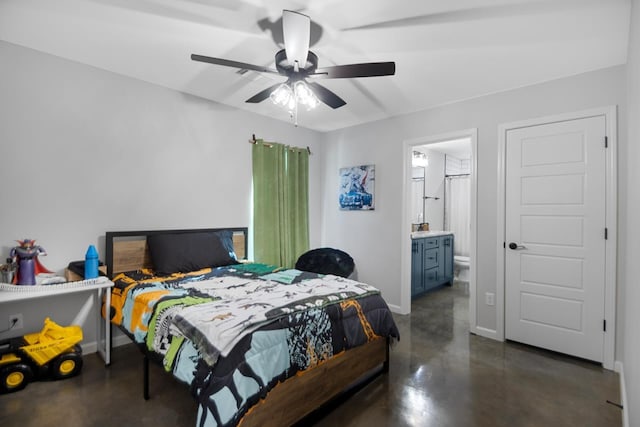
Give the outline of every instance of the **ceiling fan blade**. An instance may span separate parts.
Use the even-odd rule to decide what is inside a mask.
[[[277,70],[251,64],[235,61],[217,58],[194,54],[192,54],[190,58],[194,61],[209,63],[219,65],[241,69],[252,70],[260,72],[272,73],[279,74]]]
[[[263,101],[268,98],[273,91],[283,83],[278,83],[260,92],[245,101],[247,103],[259,103]]]
[[[337,78],[371,77],[393,75],[395,74],[395,62],[378,62],[374,63],[366,63],[334,66],[330,67],[319,68],[312,74],[314,77]]]
[[[477,7],[470,7],[447,11],[402,17],[395,19],[370,23],[361,22],[361,24],[346,28],[341,28],[341,31],[379,29],[390,29],[414,26],[423,26],[439,24],[463,23],[488,19],[506,18],[511,19],[521,16],[525,16],[538,15],[548,13],[557,13],[564,10],[575,10],[575,2],[518,2],[517,4],[493,5],[485,5]]]
[[[282,20],[284,45],[287,58],[292,66],[296,61],[302,69],[305,67],[309,50],[310,32],[310,20],[309,16],[296,12],[288,10],[283,10],[283,15]]]
[[[346,102],[336,94],[325,87],[317,83],[313,82],[307,82],[308,84],[319,100],[323,102],[332,108],[336,109],[346,104]]]

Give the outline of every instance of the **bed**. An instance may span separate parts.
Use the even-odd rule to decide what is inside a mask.
[[[178,380],[188,385],[198,404],[197,426],[283,426],[295,423],[354,385],[388,371],[390,343],[400,337],[388,307],[376,289],[368,285],[340,277],[280,268],[276,266],[246,262],[247,244],[247,227],[234,228],[106,232],[106,272],[115,284],[108,313],[111,321],[136,343],[144,355],[144,397],[149,399],[148,364],[150,360],[160,363]]]

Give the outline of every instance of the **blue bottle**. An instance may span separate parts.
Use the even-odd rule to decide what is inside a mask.
[[[84,274],[84,278],[87,279],[98,278],[98,253],[94,245],[90,245],[87,250],[85,258]]]

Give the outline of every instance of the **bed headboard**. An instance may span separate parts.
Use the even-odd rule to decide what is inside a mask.
[[[123,231],[110,232],[106,232],[105,237],[106,237],[105,248],[106,250],[105,261],[107,268],[107,277],[112,278],[117,273],[145,268],[152,268],[152,265],[146,240],[148,235],[183,233],[216,232],[218,231],[229,230],[233,232],[233,243],[235,252],[238,260],[243,260],[247,258],[248,232],[248,227],[233,227],[229,228],[192,229],[170,230]]]

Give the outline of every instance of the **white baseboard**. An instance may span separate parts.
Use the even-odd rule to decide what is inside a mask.
[[[623,365],[622,361],[614,361],[614,371],[619,374],[620,384],[620,395],[621,399],[622,411],[623,427],[630,427],[629,423],[629,419],[627,401],[625,379]]]
[[[132,343],[133,341],[127,336],[123,334],[122,335],[116,336],[112,338],[112,347],[116,347]]]
[[[484,327],[476,326],[475,328],[471,330],[471,332],[483,337],[488,338],[499,341],[501,341],[498,337],[497,332],[496,330],[492,330]]]
[[[409,313],[403,312],[403,311],[400,306],[399,306],[392,304],[388,304],[388,306],[391,312],[398,314],[405,315]]]
[[[128,344],[132,342],[130,338],[124,334],[122,335],[114,336],[112,339],[112,347],[116,347]],[[82,350],[84,355],[93,353],[97,352],[97,341],[92,341],[94,342],[89,342],[81,344]]]
[[[97,342],[93,341],[94,342],[90,342],[81,344],[82,350],[83,355],[91,354],[97,352]]]

